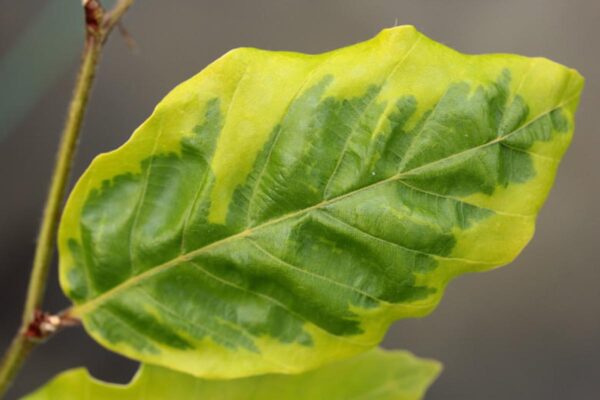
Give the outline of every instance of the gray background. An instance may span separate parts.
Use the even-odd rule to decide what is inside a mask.
[[[381,29],[396,24],[413,24],[428,35],[466,53],[505,52],[545,56],[578,69],[588,79],[578,115],[576,138],[561,167],[555,187],[539,219],[536,237],[514,264],[489,273],[462,277],[451,284],[439,308],[426,319],[401,321],[391,329],[384,343],[385,347],[409,349],[419,355],[443,360],[446,369],[427,396],[428,400],[477,399],[600,399],[600,317],[599,180],[598,153],[600,138],[595,132],[600,96],[599,78],[600,0],[302,0],[175,1],[139,0],[126,18],[126,25],[139,43],[139,51],[134,55],[116,34],[108,43],[87,117],[75,172],[77,177],[96,154],[119,146],[173,86],[194,74],[231,47],[246,46],[307,52],[320,52],[370,38]],[[72,85],[80,42],[80,0],[0,0],[0,301],[0,348],[6,346],[18,324],[40,215],[58,137]],[[60,334],[34,352],[8,396],[12,399],[39,385],[60,370],[85,364],[96,377],[122,382],[128,381],[136,365],[99,347],[78,328]],[[66,306],[53,270],[46,307],[54,312]]]

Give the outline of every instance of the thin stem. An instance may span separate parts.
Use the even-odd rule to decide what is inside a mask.
[[[1,362],[0,373],[0,396],[2,396],[8,388],[10,384],[33,348],[35,347],[36,343],[30,340],[20,332],[18,332],[13,339]]]
[[[32,330],[32,324],[36,323],[36,316],[40,315],[40,311],[46,289],[48,273],[55,245],[57,229],[67,186],[86,108],[103,46],[108,36],[134,0],[119,0],[111,10],[105,13],[98,0],[83,0],[86,25],[86,37],[81,64],[69,108],[59,147],[41,224],[22,318],[22,324],[0,364],[0,397],[2,397],[29,353],[42,338],[33,337],[29,334]]]
[[[134,0],[119,0],[111,10],[107,12],[104,21],[104,28],[107,37],[115,25],[119,24],[121,19],[125,13],[133,3]]]
[[[56,231],[60,217],[63,200],[71,169],[85,110],[96,69],[100,48],[97,44],[88,42],[85,49],[79,74],[69,110],[58,153],[45,208],[35,253],[23,316],[23,325],[29,324],[35,311],[40,309],[45,291],[48,272],[55,244]]]

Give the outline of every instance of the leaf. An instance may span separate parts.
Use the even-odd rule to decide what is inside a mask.
[[[211,381],[148,364],[142,365],[130,384],[124,385],[108,384],[93,378],[85,368],[72,369],[59,375],[25,399],[30,400],[78,400],[84,398],[88,400],[101,400],[108,399],[131,400],[137,399],[152,400],[175,399],[238,400],[266,400],[270,399],[303,400],[360,400],[417,400],[423,397],[428,387],[439,374],[441,367],[436,361],[419,359],[406,352],[375,349],[352,358],[298,375],[267,375],[227,381]]]
[[[463,55],[425,37],[410,26],[387,29],[367,42],[319,55],[244,49],[233,50],[169,94],[123,147],[95,159],[70,196],[60,228],[60,273],[63,290],[76,303],[71,314],[82,319],[86,330],[105,347],[132,358],[205,377],[230,378],[273,372],[300,372],[377,346],[393,320],[426,315],[437,305],[447,283],[458,274],[489,269],[512,261],[533,236],[535,217],[549,192],[560,159],[571,141],[574,113],[584,81],[577,72],[545,59],[506,55]]]

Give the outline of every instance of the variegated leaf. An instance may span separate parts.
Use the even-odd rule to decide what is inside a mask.
[[[389,325],[398,319],[425,315],[437,305],[447,283],[458,274],[489,269],[512,261],[533,235],[535,218],[550,189],[559,162],[571,139],[575,107],[584,81],[577,72],[545,59],[506,55],[463,55],[431,40],[410,27],[387,29],[369,41],[319,55],[309,55],[244,48],[231,51],[169,94],[125,145],[96,159],[81,178],[68,201],[60,231],[60,268],[62,288],[75,303],[72,314],[82,319],[87,331],[104,346],[130,357],[206,377],[231,378],[271,372],[298,372],[363,351],[380,343]]]

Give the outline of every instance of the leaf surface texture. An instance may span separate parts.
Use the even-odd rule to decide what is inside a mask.
[[[388,28],[369,41],[315,56],[244,48],[231,51],[170,93],[123,147],[96,158],[76,186],[68,202],[59,233],[61,287],[75,303],[73,314],[81,318],[87,331],[104,346],[135,359],[210,378],[232,378],[272,372],[299,372],[376,347],[393,321],[428,314],[439,301],[448,281],[459,274],[490,269],[511,262],[533,236],[535,218],[552,185],[558,164],[572,137],[575,110],[584,80],[577,72],[545,59],[506,55],[463,55],[429,39],[411,27]]]

